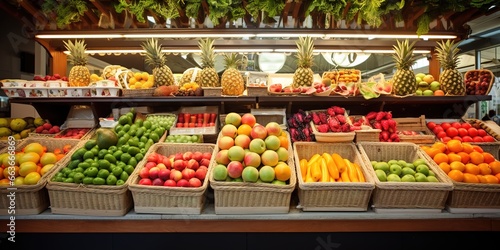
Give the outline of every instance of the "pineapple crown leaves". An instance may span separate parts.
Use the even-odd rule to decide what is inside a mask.
[[[154,68],[158,68],[164,66],[166,62],[166,54],[161,51],[162,47],[161,44],[159,44],[157,39],[153,38],[149,39],[141,45],[142,49],[145,50],[145,54],[146,58],[145,61],[146,63]]]
[[[214,67],[215,63],[215,58],[216,56],[214,52],[214,41],[216,40],[209,38],[205,38],[207,39],[200,39],[198,43],[198,45],[201,51],[202,63],[202,67],[205,68],[210,67]]]
[[[305,37],[299,37],[299,41],[296,41],[297,48],[297,52],[296,56],[297,60],[297,65],[298,67],[309,68],[313,66],[313,58],[314,42],[312,38],[313,37],[307,36]]]
[[[393,46],[394,52],[392,56],[396,64],[396,68],[406,70],[409,69],[414,64],[416,60],[413,54],[414,48],[416,41],[415,41],[410,44],[407,38],[406,40],[402,41],[396,40],[397,44]]]
[[[68,40],[67,42],[63,41],[66,51],[67,49],[70,53],[67,57],[71,65],[76,66],[83,66],[87,64],[87,59],[88,57],[86,53],[85,54],[86,49],[86,45],[84,40],[75,40],[75,42]]]
[[[222,55],[224,60],[225,68],[227,69],[231,68],[235,68],[236,69],[242,62],[242,60],[238,58],[238,53],[223,53]]]
[[[438,59],[441,64],[443,69],[456,69],[457,66],[460,60],[459,59],[458,54],[460,50],[459,48],[458,50],[458,43],[456,43],[452,40],[448,40],[445,42],[446,41],[437,42],[437,45],[435,49],[436,51],[436,55]]]

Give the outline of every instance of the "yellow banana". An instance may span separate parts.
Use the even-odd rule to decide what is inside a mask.
[[[333,152],[332,157],[338,169],[339,173],[342,173],[347,170],[345,169],[347,168],[346,164],[344,160],[339,154]]]
[[[366,182],[366,180],[363,173],[361,168],[358,164],[354,163],[352,164],[355,166],[358,176],[360,182]]]
[[[312,169],[311,164],[310,166],[308,163],[306,172],[305,182],[314,182],[314,179],[312,177]]]
[[[320,162],[318,161],[316,161],[312,163],[311,168],[311,175],[314,182],[317,182],[321,180],[322,173],[321,172]]]
[[[301,159],[299,162],[300,169],[301,173],[302,180],[305,180],[307,173],[307,165],[308,163],[306,159]]]
[[[349,180],[352,182],[359,182],[359,179],[357,175],[357,171],[353,164],[348,159],[344,159],[345,162],[347,166],[347,170],[346,171],[348,172]]]
[[[324,158],[321,158],[320,164],[321,166],[321,173],[322,175],[320,181],[323,182],[329,182],[330,177],[327,166],[326,161]]]
[[[326,153],[323,153],[322,156],[326,161],[326,163],[328,170],[329,174],[333,179],[337,179],[340,178],[339,172],[337,167],[333,159],[330,154]]]
[[[309,159],[308,164],[310,165],[321,158],[321,155],[319,154],[315,154]]]

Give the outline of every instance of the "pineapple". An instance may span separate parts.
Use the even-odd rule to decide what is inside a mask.
[[[240,59],[237,59],[238,53],[231,53],[227,54],[223,54],[225,65],[225,70],[221,77],[222,95],[230,95],[235,96],[242,95],[244,91],[244,80],[241,74],[237,68],[241,61]]]
[[[465,95],[466,91],[465,84],[462,75],[456,68],[459,61],[458,54],[459,50],[454,42],[450,40],[445,41],[447,42],[442,41],[437,43],[436,51],[437,57],[440,63],[443,70],[439,76],[439,80],[441,87],[445,94],[450,95]]]
[[[88,86],[90,83],[90,75],[91,75],[89,70],[86,66],[87,62],[87,55],[85,54],[86,46],[84,40],[75,40],[74,44],[69,39],[68,42],[64,42],[65,47],[70,53],[68,56],[68,60],[72,66],[68,78],[68,86],[73,87]]]
[[[296,55],[297,59],[297,68],[293,76],[293,82],[292,87],[297,88],[303,86],[311,86],[313,82],[313,76],[314,74],[311,68],[313,64],[313,56],[314,44],[312,38],[308,36],[309,37],[299,37],[299,41],[296,42],[298,50]]]
[[[214,43],[214,39],[205,38],[207,39],[200,39],[199,44],[198,44],[201,51],[202,62],[201,83],[201,87],[220,87],[221,85],[219,81],[219,77],[214,67],[215,62]]]
[[[161,45],[159,45],[157,39],[152,38],[140,46],[144,49],[146,58],[145,61],[148,64],[153,68],[152,72],[155,83],[155,87],[161,86],[166,85],[164,86],[174,85],[175,83],[174,77],[172,72],[170,68],[166,64],[166,54],[161,51]]]
[[[182,76],[178,83],[179,86],[182,86],[183,84],[190,83],[197,83],[199,86],[201,83],[201,69],[200,69],[196,67],[194,68],[190,68],[184,71]]]
[[[409,44],[409,40],[401,41],[397,41],[397,45],[394,46],[394,51],[393,58],[396,64],[397,69],[392,79],[393,83],[393,93],[396,95],[402,96],[414,94],[418,88],[414,72],[410,69],[415,62],[415,59],[413,55],[414,46],[415,42]]]

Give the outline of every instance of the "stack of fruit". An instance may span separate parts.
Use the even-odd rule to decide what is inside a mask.
[[[440,181],[436,178],[436,174],[430,169],[428,164],[425,159],[421,159],[419,158],[410,163],[403,160],[398,160],[394,159],[387,161],[371,161],[371,164],[379,181],[384,182],[438,182]]]
[[[0,140],[7,140],[9,136],[13,136],[17,140],[23,139],[29,136],[29,133],[33,132],[38,127],[44,124],[46,121],[41,118],[26,117],[24,118],[0,118]]]
[[[33,78],[33,80],[38,81],[58,81],[56,80],[64,81],[68,81],[68,77],[64,76],[60,76],[62,75],[56,73],[56,74],[43,76],[35,75]]]
[[[188,82],[183,84],[179,87],[179,88],[177,92],[174,93],[175,96],[203,96],[203,92],[202,89],[198,83],[194,82]]]
[[[54,136],[54,138],[66,138],[81,139],[92,129],[90,128],[67,128],[62,131]]]
[[[286,185],[290,178],[292,173],[291,166],[288,165],[289,153],[289,140],[287,134],[283,132],[280,125],[276,122],[270,122],[264,125],[258,124],[254,115],[247,113],[240,115],[236,113],[228,113],[225,119],[225,124],[222,128],[217,143],[219,150],[215,157],[216,165],[213,170],[213,178],[217,181],[226,181],[270,183],[275,184]]]
[[[474,183],[481,183],[496,184],[500,183],[500,162],[491,153],[484,151],[482,147],[477,145],[473,145],[467,142],[460,142],[462,141],[452,139],[446,142],[436,142],[430,146],[420,146],[426,153],[448,176],[448,177],[457,182]]]
[[[415,94],[421,96],[444,96],[444,91],[440,89],[440,83],[434,79],[434,77],[429,74],[419,73],[415,75],[416,81],[418,84],[418,88]]]
[[[34,132],[40,134],[56,134],[60,132],[60,127],[56,125],[53,125],[49,122],[45,122],[45,123],[39,126],[37,126]]]
[[[310,123],[312,119],[312,115],[308,114],[304,111],[300,109],[300,110],[287,119],[287,126],[290,132],[290,135],[292,142],[301,141],[315,141],[315,139]]]
[[[351,132],[356,130],[360,130],[362,128],[359,126],[352,126],[348,117],[346,111],[343,107],[336,106],[332,106],[326,110],[310,111],[312,118],[312,122],[318,132],[322,133],[335,132]]]
[[[431,121],[427,122],[427,126],[441,141],[446,142],[450,140],[456,140],[466,142],[494,142],[496,141],[494,137],[490,135],[483,129],[479,127],[473,127],[470,123],[466,122],[457,121],[453,122],[444,122],[438,123]]]
[[[135,76],[128,79],[128,88],[131,89],[148,89],[152,88],[154,84],[154,80],[152,75],[151,75],[147,72],[135,72],[133,75]]]
[[[67,144],[60,148],[55,148],[51,151],[48,151],[46,146],[39,142],[32,142],[15,152],[15,163],[12,169],[10,163],[11,159],[9,152],[0,154],[0,186],[10,186],[12,181],[13,185],[34,185],[55,166],[55,164],[63,158],[71,149],[73,145]],[[13,174],[15,179],[11,180],[10,176]]]
[[[493,85],[494,79],[494,74],[489,70],[480,69],[482,70],[471,70],[466,72],[465,77],[466,95],[484,95],[488,94],[488,90],[489,90],[491,85]]]
[[[300,159],[299,166],[300,164],[301,177],[305,183],[312,182],[365,182],[365,178],[361,168],[358,164],[351,162],[349,159],[343,158],[337,153],[325,153],[319,154],[315,154],[309,159]]]
[[[397,130],[397,125],[396,121],[392,119],[392,113],[389,111],[381,111],[377,112],[373,111],[366,114],[365,118],[372,127],[376,129],[380,129],[381,131],[378,139],[382,142],[399,142],[400,140]]]

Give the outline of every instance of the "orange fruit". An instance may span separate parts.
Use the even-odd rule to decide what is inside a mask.
[[[2,179],[0,181],[0,186],[10,186],[10,180],[6,178]]]
[[[480,182],[478,177],[474,174],[468,173],[464,173],[463,178],[463,182],[468,183],[478,183]]]
[[[482,148],[480,146],[476,145],[472,145],[473,151],[480,152],[478,153],[483,153],[484,152]]]
[[[458,182],[462,182],[464,178],[464,174],[461,171],[457,170],[451,170],[447,175],[453,180]]]
[[[452,152],[458,153],[459,152],[463,151],[463,146],[461,141],[455,139],[451,139],[453,140],[449,140],[446,144],[447,148],[448,149]]]
[[[486,163],[481,163],[479,164],[478,165],[478,166],[480,170],[481,175],[484,175],[491,174],[492,171],[491,170],[488,164]]]
[[[451,153],[448,154],[449,163],[456,162],[460,162],[462,161],[461,156],[456,153],[451,152]]]
[[[483,152],[479,152],[475,151],[469,154],[470,158],[470,162],[477,165],[484,162],[484,157],[482,153]]]
[[[291,175],[291,168],[285,163],[279,163],[274,167],[275,173],[275,178],[278,180],[282,181],[286,181],[290,179]]]
[[[435,164],[448,163],[449,161],[449,156],[444,153],[440,152],[436,154],[435,154],[433,158],[433,160],[437,163]]]
[[[433,95],[436,96],[444,96],[445,94],[443,90],[437,90],[433,92]]]
[[[237,132],[238,136],[240,134],[244,134],[248,136],[250,136],[251,130],[252,132],[252,127],[250,125],[246,124],[242,124],[238,127]]]
[[[496,175],[496,174],[500,173],[500,161],[494,161],[489,163],[490,169],[492,170],[492,174]]]
[[[445,143],[441,142],[435,142],[432,146],[433,148],[437,148],[442,152],[444,153],[447,149],[447,147]]]
[[[476,175],[478,178],[480,183],[487,183],[487,180],[484,175]]]
[[[495,178],[496,176],[500,181],[500,173],[496,173],[498,174],[495,174]]]
[[[58,161],[62,159],[65,155],[66,154],[56,154],[57,160]]]
[[[470,153],[474,151],[473,147],[470,143],[464,142],[466,143],[462,143],[463,148],[463,152],[468,153]]]
[[[287,136],[279,136],[280,142],[280,146],[285,148],[288,149],[289,147],[289,141]]]
[[[441,153],[441,151],[437,148],[429,147],[431,148],[429,148],[426,150],[424,151],[432,158],[434,158],[435,155],[439,153]]]
[[[57,155],[58,154],[64,153],[63,152],[61,148],[57,148],[53,150],[53,153]]]
[[[457,153],[461,158],[461,162],[465,164],[469,163],[470,159],[470,157],[468,153],[463,152],[459,152]]]
[[[439,166],[447,175],[448,173],[451,169],[450,165],[446,162],[443,162],[439,164]]]
[[[495,161],[495,157],[490,153],[486,152],[481,153],[483,154],[484,160],[485,163],[489,163]]]
[[[9,168],[7,167],[3,169],[3,174],[4,178],[8,178],[10,177],[9,172]],[[14,177],[20,176],[19,175],[19,168],[20,167],[16,166],[14,168]]]
[[[463,172],[473,174],[475,175],[480,174],[480,170],[479,166],[476,165],[471,163],[469,163],[465,165],[465,171]]]
[[[489,174],[488,175],[484,175],[485,180],[486,178],[487,183],[494,184],[498,184],[500,182],[498,178],[496,176]]]
[[[453,161],[455,162],[451,162],[450,165],[451,170],[458,170],[462,172],[464,172],[466,168],[465,169],[465,164],[461,163],[463,162],[457,161]]]

